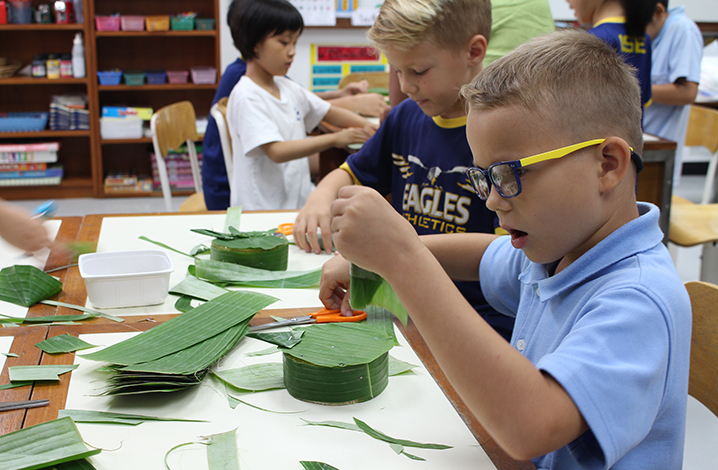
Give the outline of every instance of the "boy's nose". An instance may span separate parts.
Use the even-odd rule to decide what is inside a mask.
[[[413,81],[407,79],[401,75],[399,75],[400,88],[401,92],[407,95],[410,95],[418,90]]]
[[[509,204],[507,200],[500,195],[493,185],[492,185],[489,191],[489,196],[485,203],[488,209],[495,212],[503,208],[505,204]]]

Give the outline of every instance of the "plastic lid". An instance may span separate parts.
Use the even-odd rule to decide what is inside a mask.
[[[81,45],[83,41],[82,38],[82,34],[79,32],[77,32],[73,41],[73,44],[79,44]]]

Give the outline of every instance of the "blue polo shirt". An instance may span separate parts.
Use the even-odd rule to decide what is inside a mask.
[[[678,470],[682,468],[691,334],[691,308],[688,295],[662,242],[663,235],[658,225],[659,209],[651,204],[639,203],[639,217],[615,231],[561,272],[549,276],[554,267],[532,263],[521,251],[513,248],[508,237],[500,237],[489,246],[480,263],[481,284],[486,300],[499,312],[517,316],[511,344],[540,369],[555,378],[570,395],[588,424],[589,430],[567,446],[533,460],[538,469],[649,469]]]

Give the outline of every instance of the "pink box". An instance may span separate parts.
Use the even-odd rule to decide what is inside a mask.
[[[120,31],[120,16],[95,16],[97,31]]]
[[[188,78],[189,72],[185,70],[181,71],[169,71],[168,69],[167,74],[168,82],[171,84],[185,84],[188,82]]]
[[[198,84],[215,84],[217,77],[217,72],[215,68],[211,67],[191,67],[192,79],[193,83]]]
[[[130,16],[121,15],[121,29],[124,31],[144,31],[145,27],[145,16],[129,15]]]

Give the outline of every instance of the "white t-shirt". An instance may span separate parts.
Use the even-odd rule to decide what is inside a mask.
[[[232,142],[233,164],[231,206],[241,206],[246,210],[264,210],[297,209],[302,207],[314,186],[311,182],[309,162],[306,157],[282,163],[275,163],[261,150],[260,146],[272,142],[297,140],[307,138],[307,132],[315,128],[329,111],[331,105],[286,77],[277,76],[273,79],[279,90],[281,99],[277,99],[246,76],[243,76],[231,92],[227,107],[227,121]]]

